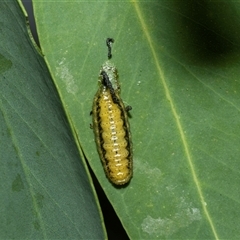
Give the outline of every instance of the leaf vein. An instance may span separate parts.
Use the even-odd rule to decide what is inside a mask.
[[[209,223],[215,238],[215,239],[219,239],[218,235],[210,215],[206,206],[202,190],[200,186],[199,180],[198,180],[193,161],[189,148],[186,137],[184,133],[182,125],[173,100],[171,96],[166,82],[165,79],[163,71],[160,65],[161,65],[156,53],[147,25],[145,21],[139,5],[139,1],[133,0],[131,1],[134,6],[137,16],[139,19],[140,23],[149,45],[153,56],[153,58],[156,64],[156,67],[163,85],[165,92],[166,96],[169,101],[173,115],[176,121],[177,126],[182,142],[183,146],[190,168],[193,178],[195,184],[201,201],[202,207]]]

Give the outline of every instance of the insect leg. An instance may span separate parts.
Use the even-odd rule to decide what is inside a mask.
[[[130,112],[128,111],[132,110],[132,107],[130,106],[126,106],[125,110],[127,111],[125,112]]]

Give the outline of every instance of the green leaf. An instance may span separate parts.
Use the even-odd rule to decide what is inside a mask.
[[[239,95],[240,57],[239,53],[240,33],[240,4],[235,1],[220,2],[208,1],[90,1],[56,1],[46,2],[34,0],[35,15],[41,45],[45,58],[58,90],[67,115],[77,134],[79,142],[95,174],[117,213],[131,239],[237,239],[240,235],[238,224],[240,220],[240,208],[239,199],[240,169],[239,165],[240,153],[239,143],[240,127],[240,100]],[[129,185],[124,188],[116,188],[111,185],[104,174],[96,149],[92,132],[89,127],[93,96],[97,90],[97,83],[100,67],[107,58],[107,50],[105,43],[106,37],[112,37],[116,40],[113,46],[113,60],[118,69],[121,83],[122,99],[133,107],[130,122],[133,139],[134,153],[134,176]]]
[[[83,157],[77,148],[56,90],[42,57],[36,51],[29,37],[24,14],[16,1],[2,1],[0,11],[1,32],[0,53],[0,118],[1,128],[0,151],[1,155],[0,180],[0,220],[1,224],[0,231],[0,239],[100,239],[105,237],[102,228],[102,220],[99,214],[99,209],[86,168],[82,161]]]

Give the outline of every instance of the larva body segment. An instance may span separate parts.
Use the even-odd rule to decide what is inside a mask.
[[[116,185],[122,185],[128,183],[132,176],[132,145],[127,113],[124,105],[119,95],[120,91],[117,74],[117,71],[115,67],[111,62],[107,61],[103,66],[100,72],[99,83],[100,81],[100,87],[94,98],[92,115],[93,117],[93,126],[97,148],[101,160],[106,174],[111,182]]]

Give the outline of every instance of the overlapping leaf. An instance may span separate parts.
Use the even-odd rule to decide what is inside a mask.
[[[16,1],[2,1],[0,9],[0,30],[1,34],[0,51],[0,114],[1,130],[0,149],[1,154],[0,163],[0,239],[97,239],[104,237],[99,212],[89,179],[75,143],[58,95],[42,57],[38,54],[29,37],[24,14]]]

